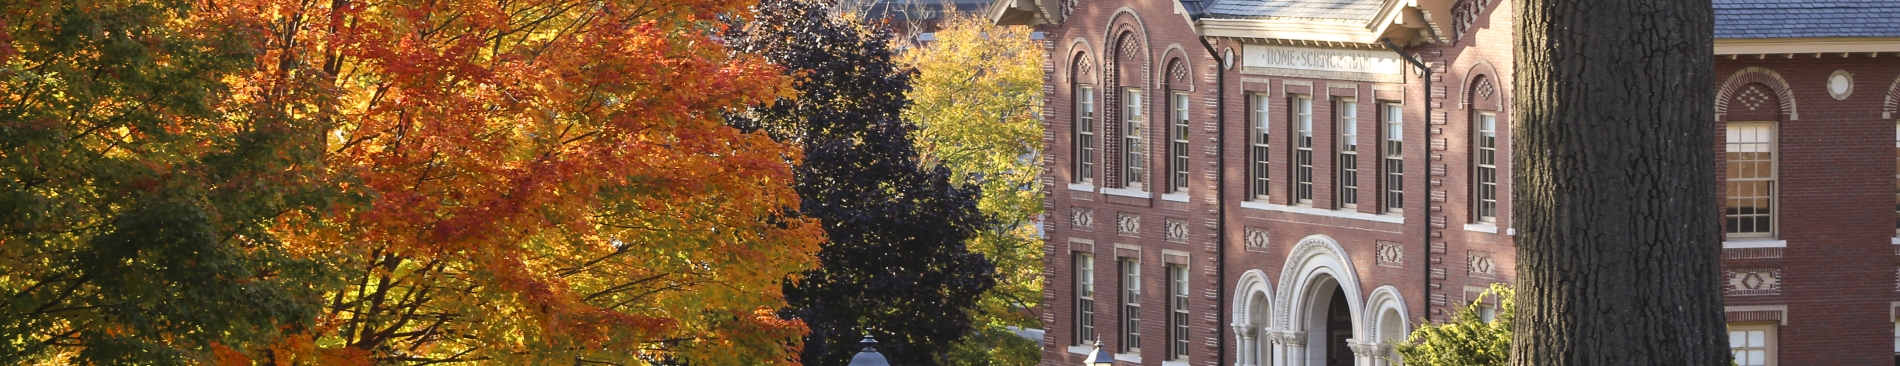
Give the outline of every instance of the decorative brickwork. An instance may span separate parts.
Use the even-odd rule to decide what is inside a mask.
[[[1267,230],[1249,227],[1244,229],[1244,245],[1248,251],[1266,251],[1269,244],[1269,239]]]
[[[1071,228],[1078,230],[1088,230],[1093,228],[1093,210],[1085,208],[1071,208]]]
[[[1117,233],[1127,235],[1138,235],[1141,229],[1140,216],[1135,214],[1123,213],[1117,213]]]
[[[1485,251],[1467,251],[1467,271],[1468,275],[1476,277],[1490,277],[1496,274],[1497,267],[1493,257],[1493,253]]]
[[[1187,241],[1188,233],[1188,226],[1186,220],[1171,218],[1165,219],[1166,240],[1172,242],[1183,243]]]
[[[1394,267],[1403,267],[1403,244],[1393,241],[1385,241],[1381,240],[1376,242],[1377,250],[1377,264],[1381,266]]]
[[[1725,293],[1731,296],[1776,295],[1780,294],[1781,286],[1781,269],[1736,269],[1725,271]]]
[[[1730,76],[1717,91],[1716,110],[1718,120],[1724,120],[1735,105],[1735,101],[1740,100],[1745,87],[1758,83],[1770,90],[1758,94],[1765,98],[1770,92],[1778,102],[1779,112],[1788,120],[1799,120],[1795,99],[1791,93],[1788,83],[1780,74],[1767,68],[1759,67],[1749,67],[1738,71]]]

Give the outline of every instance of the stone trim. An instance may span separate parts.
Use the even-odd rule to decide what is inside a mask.
[[[1900,118],[1900,76],[1896,76],[1888,91],[1883,106],[1882,119],[1891,119]]]

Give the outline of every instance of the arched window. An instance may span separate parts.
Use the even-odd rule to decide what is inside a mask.
[[[1471,98],[1472,114],[1470,118],[1471,176],[1471,222],[1481,224],[1495,224],[1498,216],[1499,182],[1500,178],[1499,169],[1498,135],[1502,125],[1498,120],[1497,88],[1488,76],[1480,76],[1472,82]]]
[[[1072,183],[1083,184],[1093,184],[1096,164],[1097,144],[1096,135],[1097,127],[1096,123],[1097,101],[1095,86],[1089,82],[1094,75],[1093,70],[1094,66],[1087,54],[1078,54],[1072,65],[1073,105],[1075,109],[1073,116],[1072,155]]]
[[[1187,193],[1189,180],[1188,157],[1189,141],[1187,136],[1189,131],[1190,99],[1187,89],[1186,74],[1186,67],[1180,59],[1170,61],[1166,78],[1169,91],[1168,141],[1168,160],[1169,182],[1167,193]]]
[[[1143,74],[1146,50],[1134,32],[1122,32],[1115,49],[1118,53],[1114,59],[1116,63],[1116,84],[1119,88],[1117,101],[1120,108],[1119,143],[1116,147],[1120,149],[1120,180],[1121,188],[1143,191],[1148,191],[1148,144],[1147,134],[1149,129],[1146,111]]]

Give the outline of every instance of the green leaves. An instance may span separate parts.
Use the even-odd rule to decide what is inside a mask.
[[[1509,362],[1515,304],[1514,299],[1514,289],[1501,284],[1494,284],[1480,296],[1480,300],[1455,315],[1450,322],[1434,324],[1427,323],[1414,330],[1407,343],[1394,346],[1406,365],[1438,366],[1503,366]],[[1487,307],[1496,305],[1496,317],[1491,321],[1487,322],[1480,318],[1481,307]]]

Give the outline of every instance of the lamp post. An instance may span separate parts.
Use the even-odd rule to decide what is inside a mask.
[[[1114,366],[1114,360],[1110,352],[1105,352],[1102,348],[1102,344],[1098,338],[1094,344],[1094,350],[1084,359],[1083,366]]]
[[[861,351],[852,358],[848,365],[851,366],[890,366],[888,360],[875,349],[877,342],[872,336],[866,335],[860,343]]]

